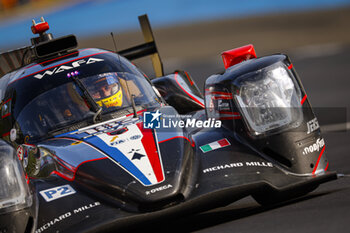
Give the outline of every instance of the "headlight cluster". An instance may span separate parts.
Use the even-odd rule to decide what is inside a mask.
[[[238,89],[235,94],[234,97],[246,124],[253,135],[257,135],[268,132],[280,132],[286,126],[294,128],[300,125],[302,118],[302,110],[300,104],[301,91],[291,73],[283,63],[278,63],[258,71],[245,74],[235,80],[235,85]]]
[[[11,211],[27,207],[32,204],[32,197],[29,191],[29,188],[26,182],[24,172],[16,155],[14,149],[4,142],[0,140],[0,213]]]

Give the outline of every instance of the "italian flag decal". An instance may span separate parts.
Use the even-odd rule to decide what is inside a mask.
[[[204,153],[221,148],[231,145],[229,141],[225,138],[202,146],[200,146],[200,148],[202,151]]]

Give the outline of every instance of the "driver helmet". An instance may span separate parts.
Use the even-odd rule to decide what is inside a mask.
[[[88,87],[89,91],[91,95],[95,100],[98,105],[102,107],[104,106],[108,108],[111,107],[117,107],[122,106],[123,100],[123,95],[121,86],[118,78],[116,74],[114,73],[106,73],[97,75],[96,80],[95,81],[94,79],[92,85]]]

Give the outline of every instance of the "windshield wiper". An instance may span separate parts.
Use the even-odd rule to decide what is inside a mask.
[[[72,78],[75,83],[82,92],[83,94],[83,98],[87,101],[89,105],[91,110],[95,113],[93,117],[93,122],[96,123],[97,119],[99,120],[101,119],[102,107],[101,107],[98,105],[90,94],[85,86],[80,80],[77,76],[72,76]]]

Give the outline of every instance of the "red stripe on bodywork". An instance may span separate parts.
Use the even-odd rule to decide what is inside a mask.
[[[189,81],[191,86],[194,84],[192,80],[190,78],[187,72],[184,72],[187,77]]]
[[[161,141],[160,140],[159,144],[164,142],[172,140],[176,138],[181,138],[185,139],[190,143],[193,148],[195,145],[194,141],[192,141],[188,138],[184,136],[175,136]]]
[[[11,115],[11,113],[8,113],[4,115],[3,114],[2,118],[5,118]]]
[[[324,170],[325,171],[329,170],[328,169],[329,163],[328,161],[327,164]]]
[[[57,162],[58,163],[63,167],[68,170],[72,172],[75,172],[76,170],[76,168],[63,160],[56,155],[51,153],[54,158],[55,156],[55,158]]]
[[[214,95],[211,97],[215,100],[222,99],[232,99],[233,97],[232,93],[223,92],[217,91],[213,91],[211,92],[206,90],[205,96],[206,95]],[[218,96],[215,96],[216,95]]]
[[[75,179],[75,175],[74,173],[73,177],[69,177],[57,171],[53,171],[49,174],[51,175],[55,174],[68,181],[72,181]]]
[[[164,180],[164,176],[160,157],[158,152],[156,143],[152,129],[144,129],[142,123],[137,123],[138,128],[139,128],[143,135],[141,141],[143,145],[146,152],[148,158],[150,162],[155,175],[158,183]]]
[[[2,136],[4,137],[10,135],[10,132],[5,132],[7,133],[3,133]]]
[[[237,115],[239,116],[222,117],[220,117],[219,120],[232,120],[241,119],[241,116]]]
[[[30,179],[27,174],[26,172],[25,177],[27,184],[29,184],[30,180]]]
[[[221,114],[225,114],[230,115],[240,116],[240,113],[239,112],[225,111],[217,111]]]
[[[204,104],[199,101],[198,99],[193,96],[183,88],[180,84],[177,79],[178,73],[179,72],[175,72],[175,77],[174,75],[175,80],[182,90],[192,99],[202,107],[204,108]]]
[[[307,95],[305,95],[301,101],[301,105],[303,105],[303,104],[306,100],[307,99]]]
[[[212,98],[215,100],[224,99],[232,99],[232,96],[213,96]]]
[[[211,94],[215,95],[213,94],[222,95],[227,95],[232,97],[232,93],[224,92],[214,91],[210,91],[207,89],[205,90],[208,92],[207,95]]]
[[[95,161],[99,160],[108,159],[108,157],[103,157],[101,158],[93,159],[85,161],[79,164],[75,169],[73,173],[73,176],[71,178],[62,173],[58,171],[54,171],[50,173],[50,175],[55,174],[68,181],[72,181],[75,180],[76,173],[78,169],[82,164]]]
[[[322,149],[317,161],[312,173],[313,174],[315,174],[316,171],[318,166],[323,153],[325,149],[325,145],[323,148],[324,149]]]
[[[24,143],[25,146],[36,147],[34,144]]]
[[[293,64],[290,64],[288,67],[289,70],[293,68]]]
[[[2,103],[3,105],[7,103],[13,99],[11,98],[7,100]]]
[[[139,111],[138,110],[137,115],[138,115],[148,110],[146,109],[144,109]],[[132,113],[128,114],[125,116],[128,117],[134,114]]]

